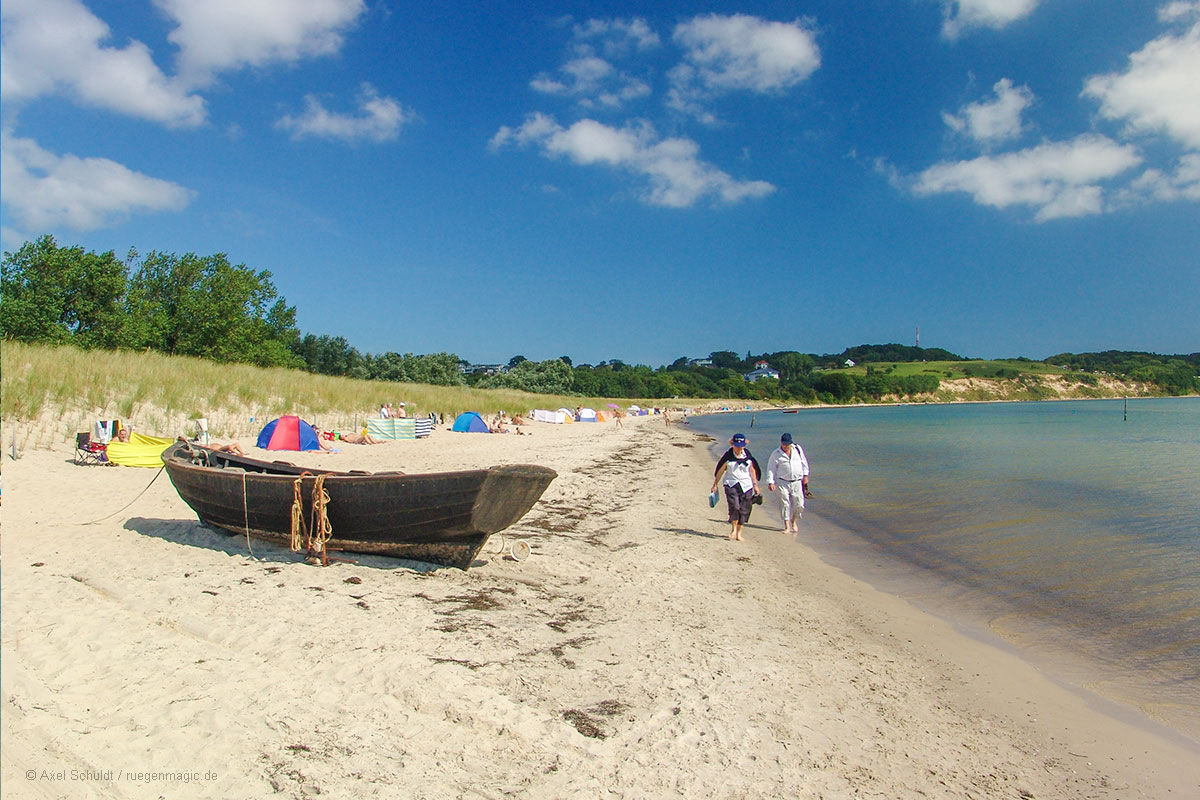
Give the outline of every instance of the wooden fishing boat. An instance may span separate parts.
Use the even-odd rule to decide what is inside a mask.
[[[507,528],[527,513],[558,473],[537,465],[509,465],[471,470],[422,474],[346,472],[300,466],[280,461],[270,462],[210,449],[180,440],[162,452],[166,471],[181,497],[205,524],[285,545],[293,542],[293,507],[297,505],[308,552],[325,560],[330,549],[384,555],[467,569],[491,534]],[[322,529],[321,515],[328,524],[327,541],[318,540],[315,554],[311,542],[312,531]],[[314,487],[320,484],[328,498],[321,511],[313,507]]]

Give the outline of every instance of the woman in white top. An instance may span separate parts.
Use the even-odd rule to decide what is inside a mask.
[[[758,481],[760,471],[758,463],[746,447],[747,441],[743,434],[737,433],[730,440],[731,447],[721,458],[716,467],[714,481],[711,491],[715,493],[718,485],[723,484],[731,526],[730,540],[743,541],[742,527],[748,520],[755,497],[759,494]]]

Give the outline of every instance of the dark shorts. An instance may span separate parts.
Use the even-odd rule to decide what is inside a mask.
[[[727,502],[729,523],[738,522],[743,524],[748,521],[752,509],[754,492],[743,493],[740,484],[724,485],[725,495]]]

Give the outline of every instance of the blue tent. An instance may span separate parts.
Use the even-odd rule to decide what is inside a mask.
[[[477,412],[469,411],[461,414],[456,418],[452,426],[452,431],[463,432],[481,432],[486,433],[490,432],[489,427]]]
[[[289,450],[298,451],[319,449],[317,434],[310,425],[293,415],[279,418],[268,423],[260,432],[257,442],[257,447],[269,450]]]

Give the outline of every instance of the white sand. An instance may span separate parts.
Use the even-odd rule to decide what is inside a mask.
[[[743,544],[727,542],[722,510],[706,506],[712,463],[697,436],[652,417],[597,425],[531,425],[532,437],[436,433],[430,440],[347,447],[340,454],[296,454],[291,460],[343,468],[433,470],[516,462],[545,463],[561,473],[538,505],[509,532],[533,543],[534,555],[519,564],[485,548],[486,561],[467,572],[367,557],[322,569],[304,564],[284,548],[246,540],[201,527],[163,474],[138,500],[154,471],[73,466],[70,449],[34,451],[4,465],[2,590],[3,792],[6,798],[312,797],[353,798],[529,797],[1191,798],[1200,791],[1200,747],[1103,714],[1089,697],[1062,688],[1011,654],[961,635],[945,623],[845,575],[775,531],[775,521],[756,510]],[[823,524],[810,512],[801,525]]]

